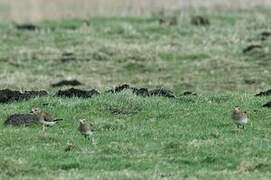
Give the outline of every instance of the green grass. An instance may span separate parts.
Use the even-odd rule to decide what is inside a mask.
[[[46,89],[52,94],[57,90],[50,87],[50,83],[70,77],[76,78],[84,83],[80,88],[96,88],[103,91],[121,83],[128,83],[134,86],[151,88],[162,87],[173,90],[179,98],[171,99],[156,97],[138,97],[129,92],[114,95],[106,94],[90,99],[64,99],[53,97],[44,97],[21,102],[0,105],[0,146],[0,179],[152,179],[257,179],[271,179],[270,132],[270,110],[260,107],[270,99],[253,96],[256,92],[270,88],[269,72],[271,71],[270,60],[271,37],[262,43],[259,34],[270,29],[270,11],[259,9],[245,11],[200,11],[194,14],[202,14],[210,19],[211,25],[204,27],[191,25],[190,18],[194,13],[179,15],[177,26],[159,25],[157,17],[124,18],[118,17],[107,18],[97,17],[89,20],[90,26],[86,20],[77,19],[41,22],[37,24],[41,29],[35,32],[21,31],[16,30],[11,22],[0,22],[0,87],[18,89]],[[43,133],[41,126],[15,128],[4,127],[3,123],[9,114],[20,112],[29,112],[33,106],[38,106],[65,120],[53,127],[47,129],[47,133]],[[237,105],[248,111],[251,121],[245,130],[237,130],[230,118],[231,109]],[[89,144],[77,131],[79,118],[84,118],[95,123],[97,129],[95,135],[96,145]],[[265,48],[244,54],[242,50],[252,43],[261,43]],[[63,63],[61,59],[64,52],[73,52],[75,60]],[[186,90],[198,92],[199,96],[179,96]],[[63,151],[69,142],[75,144],[76,148],[69,152]]]
[[[0,170],[2,178],[48,178],[53,177],[82,178],[145,179],[157,179],[167,176],[171,179],[178,179],[186,177],[204,179],[217,178],[215,179],[243,178],[270,177],[271,160],[270,153],[270,134],[269,130],[271,111],[260,107],[268,98],[258,98],[245,94],[181,97],[177,99],[155,98],[144,98],[135,96],[128,92],[117,95],[104,95],[88,100],[77,99],[39,98],[24,102],[2,105],[0,116],[3,120],[10,114],[16,112],[28,112],[31,107],[40,106],[44,103],[50,104],[43,108],[59,117],[65,120],[54,127],[48,129],[46,134],[42,133],[42,128],[38,126],[32,127],[14,128],[1,126],[1,133]],[[244,130],[237,130],[230,119],[230,109],[237,104],[249,111],[251,122]],[[77,130],[79,118],[86,118],[96,124],[95,140],[97,145],[92,144],[84,139]],[[63,152],[68,142],[75,144],[77,148],[70,152]],[[111,108],[119,110],[120,114],[112,113]]]
[[[118,17],[106,18],[98,17],[84,20],[76,19],[41,22],[37,24],[42,30],[35,32],[18,31],[8,22],[0,24],[1,41],[0,52],[0,69],[3,73],[0,82],[2,87],[9,87],[23,89],[50,89],[50,83],[68,77],[76,78],[84,82],[88,88],[106,89],[121,83],[128,83],[138,86],[151,87],[166,87],[175,91],[179,94],[186,90],[196,91],[200,93],[208,94],[212,93],[237,92],[253,93],[257,91],[269,88],[270,81],[269,74],[270,69],[269,60],[270,38],[264,42],[260,42],[259,34],[264,31],[268,31],[270,22],[270,11],[256,10],[246,11],[230,11],[196,12],[209,18],[211,25],[205,27],[195,26],[190,23],[190,17],[195,13],[179,15],[177,26],[159,25],[157,17],[122,18]],[[243,55],[242,50],[252,43],[262,43],[265,47],[259,52],[253,52]],[[61,60],[63,52],[73,52],[76,59],[62,64]],[[255,80],[254,84],[246,84],[247,80]]]

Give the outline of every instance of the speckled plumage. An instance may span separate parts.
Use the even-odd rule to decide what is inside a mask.
[[[23,126],[27,126],[39,123],[39,121],[38,117],[30,113],[22,114],[24,113],[18,113],[10,115],[4,123],[4,125],[21,126],[21,125]]]
[[[93,124],[90,124],[86,123],[84,119],[83,119],[79,121],[80,123],[78,129],[81,134],[87,138],[89,138],[93,133]]]
[[[41,123],[48,126],[54,126],[52,125],[56,124],[57,120],[58,121],[63,119],[55,119],[47,112],[43,111],[39,108],[32,108],[31,114],[32,113],[38,117],[40,123]]]
[[[248,116],[246,112],[242,112],[240,108],[241,107],[236,106],[238,107],[235,107],[232,113],[232,119],[233,121],[237,126],[239,129],[240,125],[243,129],[244,127],[248,122]]]

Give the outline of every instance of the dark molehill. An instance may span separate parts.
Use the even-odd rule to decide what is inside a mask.
[[[129,87],[131,86],[127,84],[123,84],[119,86],[118,86],[113,89],[111,89],[105,92],[109,93],[107,92],[113,93],[117,93],[121,92],[125,90],[132,90],[133,94],[134,92],[135,94],[138,89],[133,87]]]
[[[67,98],[75,97],[86,98],[90,98],[96,96],[100,94],[97,90],[93,89],[89,91],[85,90],[78,89],[72,88],[65,90],[59,90],[56,94],[56,96],[63,97],[69,97]]]
[[[40,90],[42,91],[25,91],[23,94],[24,98],[27,99],[33,98],[36,97],[47,96],[48,94],[48,92],[44,90]]]
[[[247,53],[253,50],[254,49],[259,49],[263,47],[262,45],[258,44],[253,44],[251,45],[250,45],[243,50],[243,53]]]
[[[9,102],[22,100],[22,93],[18,91],[14,91],[9,89],[2,89],[4,90],[0,90],[0,101],[1,103],[5,103]]]
[[[122,84],[124,85],[117,86],[114,91],[116,93],[120,92],[124,90],[130,89],[131,87],[127,84]]]
[[[158,89],[150,90],[149,93],[150,96],[161,96],[171,98],[176,98],[172,91],[166,89],[160,88]]]
[[[185,91],[183,94],[183,96],[187,96],[192,95],[196,96],[197,94],[197,93],[189,91]]]
[[[62,56],[72,56],[75,55],[71,52],[64,52],[63,51]]]
[[[149,96],[149,90],[146,88],[138,88],[140,89],[134,88],[133,90],[133,94],[134,93],[139,96],[143,96],[144,97]]]
[[[265,107],[271,108],[271,101],[267,102],[267,103],[262,106]]]
[[[45,91],[28,91],[22,92],[14,90],[6,89],[2,89],[4,90],[0,90],[0,103],[6,103],[10,102],[23,100],[27,100],[31,98],[42,96],[45,96],[49,94]]]
[[[263,41],[265,40],[269,37],[271,37],[271,32],[265,31],[260,34],[262,42]]]
[[[261,92],[255,95],[256,96],[270,96],[271,94],[271,89],[269,89],[269,90]]]
[[[175,16],[171,16],[173,17],[160,17],[159,20],[159,24],[162,25],[164,24],[172,26],[176,26],[178,23],[178,18]]]
[[[39,121],[37,116],[29,113],[27,114],[14,114],[8,117],[6,121],[5,120],[4,125],[20,126],[21,125],[29,126],[30,125],[37,124]]]
[[[64,52],[63,54],[62,52],[61,62],[66,63],[66,62],[75,61],[76,59],[75,55],[71,52]]]
[[[159,18],[159,24],[161,25],[166,23],[166,20],[163,18]]]
[[[192,17],[191,18],[191,24],[198,26],[206,26],[210,25],[210,22],[208,18],[201,16],[194,16]]]
[[[249,84],[249,85],[257,83],[257,81],[252,79],[245,79],[244,82],[245,84]]]
[[[17,30],[26,31],[35,31],[39,29],[40,28],[35,25],[31,24],[18,24],[16,25],[15,26]]]
[[[127,115],[131,114],[129,115],[135,114],[141,110],[142,109],[137,109],[125,108],[109,107],[108,109],[112,114],[117,115]]]
[[[106,92],[117,93],[118,93],[125,90],[130,90],[135,94],[139,96],[144,96],[142,97],[151,96],[161,96],[171,98],[175,98],[175,96],[172,91],[161,88],[152,90],[148,90],[147,88],[141,88],[131,87],[131,86],[127,84],[123,84],[123,85],[118,86],[114,89],[109,90]]]
[[[52,87],[68,86],[76,86],[83,85],[81,82],[75,79],[71,80],[62,80],[56,83],[51,84]]]

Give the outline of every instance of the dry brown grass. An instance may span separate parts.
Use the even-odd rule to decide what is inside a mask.
[[[166,1],[162,0],[19,0],[0,0],[0,17],[4,19],[19,21],[33,21],[45,19],[52,19],[70,17],[79,17],[102,16],[147,16],[162,9],[183,9],[204,7],[209,9],[218,8],[231,8],[235,9],[244,8],[251,8],[257,6],[271,6],[271,0],[229,0],[225,1],[219,0],[169,0]]]

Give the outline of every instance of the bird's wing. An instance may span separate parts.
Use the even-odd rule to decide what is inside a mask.
[[[238,112],[233,112],[232,117],[233,120],[235,121],[239,121],[242,117],[242,113]]]
[[[80,127],[80,132],[84,134],[88,134],[87,135],[89,134],[90,131],[91,133],[90,126],[87,124],[82,124]]]
[[[43,117],[44,115],[44,120],[49,122],[53,122],[54,120],[50,114],[46,112],[44,112]]]
[[[60,118],[57,118],[52,121],[62,121],[64,119]]]

